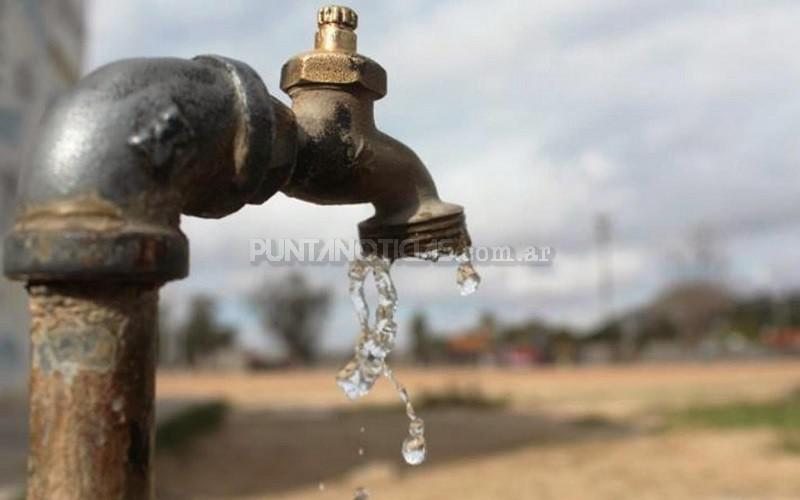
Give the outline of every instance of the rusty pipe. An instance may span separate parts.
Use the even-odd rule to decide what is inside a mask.
[[[153,445],[156,341],[157,289],[151,286],[133,286],[114,284],[94,284],[89,287],[72,284],[33,285],[29,288],[31,314],[30,439],[27,494],[29,499],[108,499],[139,500],[152,498],[153,482],[151,472]]]
[[[377,62],[357,53],[357,14],[346,7],[330,6],[320,10],[314,50],[294,56],[282,67],[281,88],[292,98],[292,108],[298,127],[297,161],[291,177],[282,190],[290,196],[321,204],[372,203],[375,209],[375,215],[359,224],[359,233],[366,250],[376,251],[392,259],[434,251],[460,254],[470,243],[462,207],[441,200],[429,171],[412,149],[377,129],[374,118],[374,101],[386,95],[386,72]]]

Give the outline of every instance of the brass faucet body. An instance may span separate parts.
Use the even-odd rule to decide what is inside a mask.
[[[297,158],[293,174],[282,191],[291,196],[321,204],[373,203],[376,215],[358,225],[365,251],[374,251],[392,259],[433,251],[458,254],[471,244],[465,225],[462,207],[441,201],[434,183],[426,167],[411,148],[377,129],[374,117],[374,102],[387,94],[387,78],[385,69],[372,59],[357,53],[357,14],[346,7],[331,6],[320,10],[314,50],[296,55],[282,68],[281,87],[292,98],[292,108],[299,130]]]

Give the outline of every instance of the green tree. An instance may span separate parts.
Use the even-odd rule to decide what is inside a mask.
[[[430,332],[426,315],[422,312],[418,311],[413,316],[410,327],[412,336],[412,351],[415,361],[426,366],[432,361],[434,347]]]
[[[715,282],[692,280],[678,283],[667,289],[658,296],[651,306],[651,314],[657,314],[661,315],[674,325],[676,334],[684,349],[688,350],[694,348],[705,338],[709,337],[713,333],[715,328],[732,310],[735,302],[734,297],[727,289]]]
[[[199,295],[192,298],[188,316],[183,326],[180,330],[180,336],[182,340],[185,358],[188,365],[193,367],[204,358],[223,348],[230,346],[236,334],[235,330],[229,327],[221,325],[215,319],[215,303],[213,299],[204,295]]]
[[[479,328],[487,331],[493,336],[497,333],[498,325],[496,316],[493,312],[489,311],[484,311],[481,315],[479,319],[478,324]]]

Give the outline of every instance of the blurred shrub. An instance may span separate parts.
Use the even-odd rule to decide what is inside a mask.
[[[156,450],[171,452],[185,448],[190,442],[196,438],[214,431],[220,428],[229,410],[228,404],[222,401],[213,401],[207,403],[195,404],[179,411],[158,425],[156,432]]]
[[[800,454],[800,389],[796,389],[782,399],[760,403],[744,402],[691,407],[671,414],[669,420],[670,427],[695,426],[722,429],[749,428],[768,428],[778,431],[777,437],[779,446],[784,452]]]
[[[783,451],[794,454],[800,454],[800,431],[789,431],[781,434],[780,439],[780,444]]]
[[[757,403],[753,402],[741,402],[712,405],[696,406],[672,413],[670,423],[680,426],[698,426],[718,428],[735,428],[764,427],[789,430],[794,429],[800,430],[800,390],[795,390],[780,400]]]
[[[436,392],[425,392],[421,394],[414,406],[420,410],[461,408],[478,409],[501,409],[507,406],[509,402],[508,398],[488,396],[478,389],[468,388],[464,389],[456,387],[451,387],[444,390]]]
[[[605,416],[597,414],[587,414],[570,420],[570,423],[582,429],[600,429],[616,427],[619,425],[609,418]]]

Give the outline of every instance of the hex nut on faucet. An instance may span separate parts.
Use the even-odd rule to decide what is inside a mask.
[[[362,87],[374,94],[374,99],[379,99],[387,94],[387,75],[383,67],[372,59],[356,53],[357,47],[357,36],[354,31],[357,26],[358,18],[356,13],[349,8],[338,6],[327,6],[319,10],[317,19],[318,30],[315,36],[315,50],[299,54],[288,61],[282,68],[281,89],[290,94],[293,88],[304,85],[317,84],[356,85]]]

